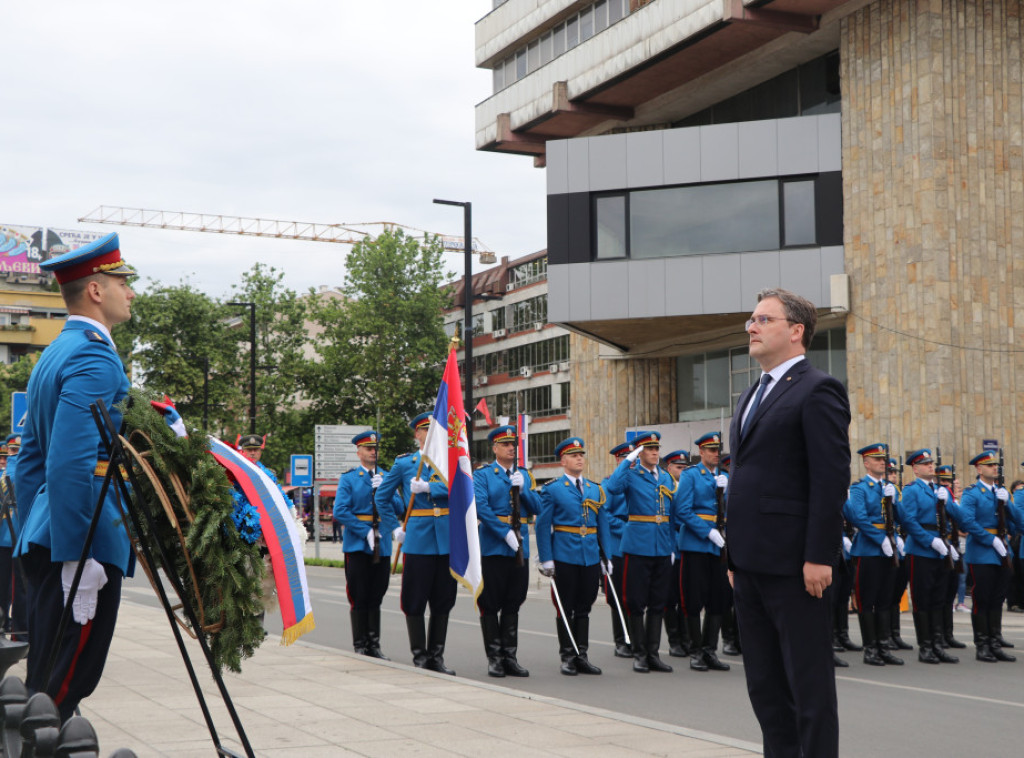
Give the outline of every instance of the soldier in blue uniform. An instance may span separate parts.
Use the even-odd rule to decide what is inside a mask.
[[[670,581],[664,611],[664,626],[669,649],[669,655],[675,657],[685,657],[689,655],[690,642],[680,601],[682,593],[681,576],[677,570]],[[689,468],[690,456],[689,451],[680,448],[667,454],[661,460],[662,466],[677,484],[681,476]],[[682,528],[681,525],[676,538],[677,558],[682,547]]]
[[[529,534],[527,516],[539,514],[540,501],[532,475],[523,467],[515,468],[517,437],[515,426],[498,426],[488,435],[496,461],[474,471],[473,478],[476,504],[479,521],[483,588],[478,599],[484,645],[488,661],[488,675],[495,677],[511,676],[524,677],[530,673],[517,662],[519,608],[526,599],[529,579]],[[520,536],[511,529],[511,490],[518,486],[521,512]],[[522,547],[523,565],[517,565],[517,554],[520,543]]]
[[[726,565],[722,560],[722,550],[725,545],[725,536],[716,525],[719,501],[724,502],[728,478],[718,470],[722,434],[716,431],[704,434],[696,440],[700,456],[700,463],[686,470],[681,477],[674,498],[674,506],[680,522],[679,582],[681,589],[681,604],[691,640],[690,669],[698,671],[716,670],[727,671],[731,667],[718,659],[717,650],[723,615],[726,611],[728,579]],[[705,612],[703,627],[701,621],[701,611]]]
[[[978,478],[974,484],[965,489],[960,508],[962,529],[968,534],[964,558],[974,580],[972,591],[972,620],[977,660],[987,662],[1003,661],[1012,662],[1016,658],[1002,650],[1008,644],[1001,634],[1002,605],[1005,599],[1009,576],[1002,560],[1008,555],[1009,547],[998,535],[998,513],[1001,507],[1006,511],[1008,531],[1013,516],[1008,506],[1009,494],[998,481],[998,456],[992,451],[986,451],[971,459],[970,464],[976,467]]]
[[[16,538],[21,528],[16,496],[13,485],[21,443],[21,435],[17,433],[10,434],[0,449],[0,454],[7,454],[4,469],[4,485],[11,489],[5,495],[8,499],[10,510],[10,528],[5,524],[0,524],[0,606],[3,610],[5,619],[4,632],[13,632],[12,639],[25,641],[27,628],[25,601],[24,580],[19,562],[13,560],[13,542],[11,536],[12,530]]]
[[[955,567],[945,570],[946,578],[945,602],[942,611],[941,624],[942,634],[935,637],[935,644],[943,649],[954,648],[963,648],[967,646],[954,637],[953,611],[959,588],[960,578],[964,573],[963,557],[959,552],[959,539],[961,515],[960,504],[956,496],[956,486],[953,467],[949,465],[938,465],[935,470],[940,487],[946,490],[947,496],[945,507],[949,523],[948,528],[950,532],[949,544]]]
[[[943,563],[949,554],[949,548],[938,532],[938,514],[950,497],[944,488],[937,488],[935,482],[935,465],[930,449],[922,449],[909,454],[906,461],[913,469],[916,480],[904,489],[899,507],[901,525],[906,532],[905,549],[910,580],[910,596],[919,649],[918,660],[925,663],[956,663],[958,659],[949,655],[940,647],[936,648],[934,635],[941,635],[941,616],[945,593],[945,579]]]
[[[889,621],[883,636],[880,636],[878,641],[881,648],[889,650],[913,650],[913,646],[905,641],[901,635],[901,605],[903,597],[908,589],[909,580],[908,561],[901,549],[897,551],[898,564],[893,585],[893,592],[886,617]],[[900,511],[899,504],[902,497],[901,472],[902,466],[894,459],[890,458],[886,474],[888,481],[896,487],[897,495],[894,518],[900,545],[905,545],[906,532],[900,521]]]
[[[661,433],[654,431],[641,431],[633,440],[635,448],[618,466],[608,480],[606,488],[608,494],[624,494],[627,511],[627,522],[621,545],[624,556],[625,584],[624,601],[629,611],[628,619],[633,653],[633,671],[646,674],[650,671],[671,672],[672,667],[660,659],[659,650],[664,603],[671,577],[672,557],[675,547],[677,521],[673,518],[672,507],[675,484],[670,475],[659,466]]]
[[[623,579],[624,573],[621,540],[625,527],[627,516],[624,494],[619,493],[613,494],[607,491],[608,476],[600,483],[606,497],[605,511],[609,516],[610,546],[606,548],[612,562],[613,570],[611,575],[605,577],[603,582],[607,602],[611,610],[613,638],[615,647],[614,656],[622,658],[632,658],[632,648],[625,640],[625,632],[619,610],[609,588],[609,583],[614,589],[615,594],[623,603],[624,584]],[[613,447],[609,452],[619,464],[633,449],[632,443],[624,442]],[[625,614],[625,607],[621,612]]]
[[[565,615],[560,614],[556,603],[556,624],[561,662],[560,672],[564,675],[588,674],[599,675],[602,670],[589,661],[589,614],[597,595],[600,578],[612,574],[612,565],[606,551],[611,539],[605,494],[602,487],[582,476],[586,463],[584,441],[578,437],[570,437],[557,445],[554,451],[564,471],[563,475],[544,486],[541,491],[541,507],[536,523],[537,549],[543,575],[553,578]]]
[[[727,611],[723,618],[722,631],[723,653],[732,656],[738,656],[742,655],[742,649],[736,617],[733,592],[731,584],[727,586]],[[728,475],[731,462],[731,455],[724,451],[719,458],[719,471]]]
[[[902,540],[895,532],[895,512],[898,494],[895,486],[886,480],[887,456],[884,444],[876,443],[861,448],[857,453],[862,459],[866,475],[851,486],[847,502],[844,507],[844,517],[856,530],[849,551],[855,565],[853,588],[855,594],[864,652],[864,663],[874,666],[903,665],[904,661],[879,644],[890,632],[891,626],[888,619],[896,576],[896,569],[893,559],[902,546]],[[885,496],[893,505],[893,540],[887,536],[882,501]]]
[[[122,578],[134,568],[131,547],[115,498],[115,487],[109,487],[73,604],[73,618],[59,644],[58,660],[49,680],[46,671],[62,611],[80,560],[108,464],[98,430],[88,407],[102,398],[116,427],[122,422],[117,406],[128,393],[129,382],[109,332],[113,326],[128,320],[134,294],[127,279],[136,272],[121,259],[117,233],[39,264],[43,270],[54,272],[70,316],[59,336],[45,349],[33,371],[28,386],[28,410],[14,485],[20,500],[22,527],[16,548],[28,583],[27,602],[30,647],[26,683],[30,692],[45,691],[56,701],[62,720],[69,718],[81,699],[92,693],[99,681],[113,635],[120,598]]]
[[[448,487],[423,459],[421,453],[432,414],[428,412],[417,416],[409,423],[420,451],[398,457],[377,491],[378,503],[394,502],[402,524],[395,533],[395,542],[404,543],[401,606],[406,620],[414,666],[455,676],[455,672],[445,664],[444,657],[449,616],[456,599],[457,584],[449,569],[449,524]],[[429,627],[426,624],[425,615],[428,605],[430,609]]]
[[[389,585],[392,533],[399,528],[394,505],[375,497],[387,471],[377,467],[378,435],[373,429],[354,435],[352,443],[356,448],[361,465],[342,474],[338,481],[333,517],[344,526],[343,543],[345,558],[346,591],[349,600],[354,652],[389,661],[380,649],[380,606]],[[373,513],[376,508],[378,518],[377,534],[373,528]]]

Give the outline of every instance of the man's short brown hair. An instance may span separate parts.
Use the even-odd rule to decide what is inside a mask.
[[[808,300],[787,290],[779,288],[767,288],[760,291],[757,296],[758,303],[767,298],[779,299],[783,306],[786,319],[790,322],[803,325],[804,329],[802,337],[802,346],[809,351],[811,342],[815,333],[817,320],[817,310],[814,304]]]

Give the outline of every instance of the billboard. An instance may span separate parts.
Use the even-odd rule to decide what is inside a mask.
[[[40,274],[39,264],[45,260],[94,241],[107,233],[99,232],[0,224],[0,274],[19,273]]]

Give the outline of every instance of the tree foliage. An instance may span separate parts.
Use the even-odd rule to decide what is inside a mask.
[[[311,366],[305,378],[307,394],[312,398],[318,423],[366,424],[380,427],[382,461],[386,466],[396,454],[410,450],[411,434],[406,421],[431,407],[441,378],[446,341],[441,315],[449,296],[440,287],[445,278],[442,247],[437,240],[422,243],[398,230],[355,244],[348,258],[342,300],[310,295],[310,317],[321,330],[314,343],[320,360]]]
[[[29,377],[39,354],[31,354],[12,364],[0,364],[0,433],[0,439],[5,439],[12,426],[12,407],[10,398],[13,392],[26,390]]]

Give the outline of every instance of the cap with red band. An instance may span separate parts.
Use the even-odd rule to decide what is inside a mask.
[[[91,243],[45,261],[40,264],[41,270],[53,272],[60,285],[98,273],[120,276],[134,276],[137,272],[121,259],[118,233],[111,233]]]

